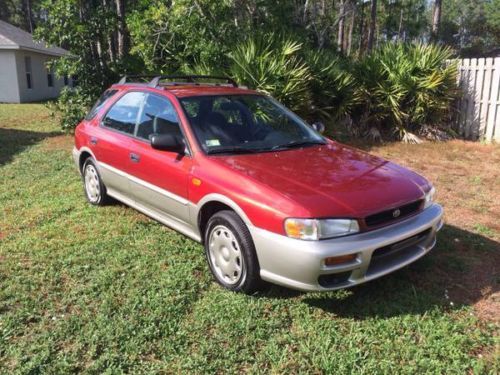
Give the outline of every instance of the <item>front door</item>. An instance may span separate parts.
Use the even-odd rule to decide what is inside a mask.
[[[189,223],[189,213],[187,195],[187,189],[188,177],[192,163],[191,157],[173,152],[153,149],[150,144],[149,137],[153,134],[171,134],[183,139],[177,114],[171,102],[167,98],[149,93],[139,116],[139,121],[135,132],[135,136],[131,141],[129,167],[131,190],[136,202],[163,215],[184,223]]]

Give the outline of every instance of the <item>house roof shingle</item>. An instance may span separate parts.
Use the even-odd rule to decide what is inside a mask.
[[[45,42],[42,41],[38,42],[34,42],[32,34],[31,34],[4,21],[0,21],[0,49],[24,49],[55,56],[60,56],[67,55],[69,52],[63,48],[47,46]]]

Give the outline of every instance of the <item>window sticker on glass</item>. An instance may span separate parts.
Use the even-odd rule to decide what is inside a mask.
[[[220,141],[217,139],[209,139],[205,141],[206,145],[209,147],[220,146]]]

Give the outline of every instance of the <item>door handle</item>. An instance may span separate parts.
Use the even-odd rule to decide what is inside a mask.
[[[134,153],[130,153],[130,158],[132,162],[138,163],[140,160],[140,156]]]
[[[92,145],[96,145],[98,143],[98,139],[96,137],[92,137],[90,138],[90,142]]]

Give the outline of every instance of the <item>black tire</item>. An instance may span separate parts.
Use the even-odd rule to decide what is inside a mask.
[[[240,217],[233,211],[227,210],[223,210],[216,213],[209,219],[204,236],[204,243],[207,262],[214,277],[218,283],[227,289],[237,292],[242,292],[247,294],[251,294],[257,291],[265,289],[267,285],[260,277],[260,266],[256,254],[254,244],[249,231],[247,227]],[[241,269],[238,281],[227,282],[220,273],[223,271],[218,271],[214,261],[217,262],[217,257],[214,253],[220,254],[221,252],[210,250],[210,240],[215,238],[220,228],[227,228],[236,241],[239,249]],[[220,257],[218,260],[223,261]]]
[[[98,206],[102,206],[107,204],[111,202],[111,198],[107,194],[106,188],[102,180],[95,162],[92,157],[88,157],[85,161],[82,168],[82,175],[83,185],[85,196],[87,200],[90,204]],[[88,175],[92,174],[95,173],[95,177],[96,187],[94,194],[90,190],[86,181]]]

